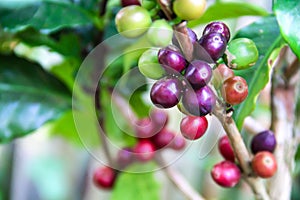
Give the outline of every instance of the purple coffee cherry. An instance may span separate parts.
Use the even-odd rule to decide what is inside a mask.
[[[208,53],[214,61],[216,61],[221,57],[222,57],[226,49],[227,44],[226,39],[226,38],[221,35],[222,34],[215,32],[213,32],[202,36],[198,42]]]
[[[160,49],[158,53],[158,60],[161,65],[165,68],[167,72],[172,74],[175,72],[180,72],[184,70],[187,64],[187,63],[183,55],[175,48],[172,47],[174,46],[168,46],[168,47]]]
[[[214,93],[210,87],[206,85],[207,86],[202,87],[197,90],[194,91],[194,90],[190,88],[185,90],[184,94],[183,95],[182,102],[185,109],[191,114],[197,116],[204,116],[212,112],[212,110],[216,103],[216,97]]]
[[[203,61],[199,60],[193,60],[187,68],[185,74],[186,79],[187,79],[194,89],[197,89],[204,86],[211,80],[212,76],[212,69],[209,64]]]
[[[192,44],[196,43],[197,39],[197,35],[196,34],[192,29],[188,28],[187,27],[188,36]],[[180,48],[180,46],[176,37],[175,36],[174,34],[172,40],[173,45],[178,46],[176,47]]]
[[[261,151],[268,151],[272,153],[274,150],[276,146],[276,139],[273,132],[270,130],[266,130],[264,131],[263,131],[254,136],[251,142],[251,150],[253,154],[255,154]]]
[[[153,103],[154,104],[158,107],[166,108],[170,108],[176,105],[177,105],[180,100],[181,96],[182,85],[179,79],[178,79],[174,77],[167,77],[162,79],[161,79],[154,84],[151,89],[150,94],[151,99]]]
[[[217,21],[216,22],[212,22],[208,24],[205,28],[203,32],[203,35],[210,34],[208,33],[216,32],[221,34],[225,37],[227,42],[230,40],[230,31],[228,27],[225,23]]]

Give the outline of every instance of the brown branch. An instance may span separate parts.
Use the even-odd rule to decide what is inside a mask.
[[[235,123],[231,116],[224,115],[225,111],[225,109],[222,105],[218,104],[217,104],[214,109],[213,114],[218,118],[227,134],[231,144],[234,150],[234,152],[239,163],[245,176],[245,179],[249,184],[253,191],[255,195],[255,198],[258,199],[268,200],[270,199],[268,195],[265,187],[261,180],[253,177],[252,169],[250,163],[251,163],[251,159],[250,155],[242,138],[240,132],[239,132]]]
[[[198,192],[194,190],[189,183],[180,173],[166,165],[165,161],[159,153],[158,152],[155,158],[158,164],[163,167],[163,170],[171,182],[185,195],[187,199],[192,200],[204,200],[204,199]]]

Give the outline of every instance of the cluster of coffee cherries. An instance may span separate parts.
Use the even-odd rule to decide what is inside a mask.
[[[254,174],[262,178],[270,178],[276,173],[277,169],[277,163],[273,153],[275,149],[276,145],[276,140],[273,132],[269,130],[265,130],[257,134],[252,138],[250,147],[251,151],[254,156],[252,160],[251,164]],[[226,187],[234,187],[240,180],[241,176],[241,172],[239,166],[235,162],[235,157],[234,152],[227,135],[223,135],[220,139],[218,143],[218,148],[220,153],[225,160],[219,163],[215,164],[211,171],[211,175],[214,181],[221,186]]]
[[[166,112],[159,109],[155,109],[150,112],[150,117],[146,117],[138,120],[135,124],[134,128],[135,130],[135,136],[138,140],[134,147],[125,147],[121,149],[117,152],[116,161],[116,169],[106,166],[100,167],[95,170],[93,177],[94,184],[100,188],[105,189],[111,189],[113,186],[118,173],[129,165],[135,162],[147,162],[153,159],[156,151],[160,150],[171,149],[179,151],[184,149],[186,145],[186,141],[182,136],[175,133],[171,130],[167,128],[168,116]]]

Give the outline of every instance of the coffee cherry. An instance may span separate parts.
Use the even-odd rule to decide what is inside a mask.
[[[170,78],[166,77],[166,78],[160,80],[155,83],[152,87],[150,92],[150,96],[153,103],[154,104],[159,107],[166,108],[170,108],[176,105],[177,105],[180,100],[181,96],[181,92],[182,86],[181,82],[176,78]]]
[[[141,3],[142,7],[150,11],[151,10],[155,8],[157,4],[157,1],[155,0],[141,0]]]
[[[154,79],[156,80],[162,78],[165,73],[165,71],[160,64],[159,64],[157,55],[158,53],[158,49],[157,49],[152,48],[147,50],[140,56],[138,63],[138,67],[140,72],[146,77],[151,78],[149,79]]]
[[[139,6],[133,5],[122,8],[119,12],[118,12],[115,18],[115,20],[116,26],[118,31],[122,36],[130,38],[134,38],[139,36],[146,32],[148,27],[151,25],[151,18],[149,12],[145,9]]]
[[[212,83],[215,87],[216,88],[220,88],[224,81],[234,76],[234,72],[224,64],[219,64],[217,68],[213,71],[213,76]]]
[[[226,49],[227,42],[225,37],[219,33],[215,32],[211,32],[211,33],[204,35],[200,38],[199,43],[208,53],[214,61],[216,61],[221,57],[222,57]]]
[[[196,33],[192,30],[193,29],[187,28],[188,37],[189,37],[191,43],[194,44],[197,42],[197,37]],[[178,46],[176,47],[180,48],[180,46],[176,37],[175,36],[174,34],[172,40],[173,45]]]
[[[251,142],[251,150],[253,154],[255,154],[261,151],[268,151],[272,153],[274,150],[276,146],[276,139],[273,132],[269,130],[265,130],[267,131],[263,131],[254,136]]]
[[[229,139],[227,135],[224,135],[224,136],[220,138],[218,145],[219,152],[221,153],[221,154],[225,159],[230,161],[233,162],[235,161],[235,157],[234,152],[231,146]]]
[[[233,162],[227,161],[223,161],[213,166],[211,173],[211,175],[214,181],[221,186],[226,187],[234,187],[239,181],[241,177],[241,173],[239,167],[235,164]]]
[[[186,79],[187,79],[194,89],[197,89],[204,86],[211,80],[212,74],[212,69],[209,64],[203,61],[199,60],[193,60],[187,68],[185,74]]]
[[[133,150],[137,159],[138,160],[142,162],[146,162],[152,159],[154,159],[153,158],[155,154],[155,147],[151,141],[149,140],[140,140],[136,145]]]
[[[202,135],[203,136],[206,131],[208,126],[208,122],[206,118],[206,117],[187,116],[181,120],[180,127],[180,129],[182,134],[186,139],[193,140],[199,139]]]
[[[119,150],[117,154],[117,162],[119,167],[124,168],[133,162],[133,153],[131,148],[123,148]]]
[[[259,53],[255,44],[253,41],[247,38],[239,38],[231,41],[228,45],[227,51],[225,53],[224,60],[227,61],[227,64],[230,68],[238,70],[241,69],[246,69],[254,65],[258,59],[259,55]]]
[[[176,137],[172,140],[171,145],[170,147],[175,150],[183,150],[185,148],[186,144],[186,140],[181,136],[177,136],[179,135],[175,136]]]
[[[158,53],[158,57],[159,63],[161,63],[164,68],[170,73],[179,72],[183,71],[185,68],[187,63],[184,57],[178,50],[171,46],[168,46],[168,47],[160,49]]]
[[[201,17],[205,10],[206,4],[206,0],[175,0],[173,3],[173,9],[175,14],[182,19],[187,20],[193,20],[197,19]]]
[[[157,150],[158,149],[159,149],[170,146],[173,139],[174,139],[175,135],[174,133],[169,130],[165,128],[165,129],[162,130],[152,137],[151,140],[155,146]]]
[[[235,77],[228,78],[223,84],[221,89],[221,93],[223,98],[228,104],[235,105],[240,103],[243,101],[244,101],[248,94],[248,86],[246,80],[239,76],[233,76]]]
[[[135,132],[137,137],[140,138],[148,138],[154,135],[154,128],[155,128],[153,123],[152,122],[150,118],[145,118],[138,120],[136,124],[134,126]]]
[[[113,187],[116,177],[116,171],[113,169],[107,166],[105,166],[103,167],[97,168],[94,172],[93,177],[93,181],[96,186],[103,189],[110,189]]]
[[[183,106],[190,114],[198,116],[204,116],[212,112],[212,110],[216,103],[216,97],[214,93],[209,86],[205,86],[195,91],[191,88],[184,91],[182,102]]]
[[[252,161],[252,168],[255,173],[260,177],[265,178],[269,178],[273,176],[276,173],[277,169],[277,163],[275,158],[273,154],[267,151],[260,151],[262,152],[258,152],[254,157]]]
[[[170,44],[172,39],[173,34],[173,30],[166,20],[162,19],[161,20],[157,20],[153,22],[146,34],[148,41],[153,45],[159,47],[164,47]]]
[[[230,31],[227,25],[222,22],[221,22],[215,21],[217,22],[212,22],[208,24],[205,28],[203,32],[203,35],[209,34],[210,33],[215,32],[219,33],[223,35],[223,37],[225,37],[227,42],[229,41],[230,37]]]
[[[137,0],[121,0],[121,5],[124,7],[132,5],[140,5],[140,2]]]

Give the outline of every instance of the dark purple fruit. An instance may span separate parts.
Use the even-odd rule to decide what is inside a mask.
[[[212,112],[212,110],[216,103],[216,97],[214,93],[210,87],[209,86],[205,86],[194,91],[191,88],[187,89],[183,95],[182,102],[185,109],[191,114],[197,116],[204,116]]]
[[[178,104],[179,100],[180,102],[182,85],[181,82],[176,78],[165,78],[156,82],[152,87],[150,92],[150,96],[153,103],[154,104],[158,107],[166,108],[170,108]]]
[[[121,5],[124,7],[132,5],[140,5],[140,2],[137,0],[121,0]]]
[[[197,89],[204,86],[211,80],[212,74],[212,69],[209,64],[203,61],[199,60],[193,60],[187,68],[185,74],[186,79],[187,79],[192,86],[193,88]]]
[[[188,36],[192,44],[196,43],[197,39],[197,35],[196,34],[192,29],[188,28],[187,27]],[[174,34],[172,40],[173,45],[178,46],[176,47],[180,48],[180,46],[176,37],[175,36]]]
[[[251,150],[253,154],[255,154],[261,151],[265,151],[274,152],[274,150],[276,146],[276,139],[273,132],[270,130],[266,130],[264,131],[263,131],[254,136],[251,142]]]
[[[184,57],[177,49],[170,46],[168,46],[168,47],[160,49],[158,53],[158,60],[161,65],[165,68],[168,73],[171,73],[180,72],[184,70],[187,64],[187,63]]]
[[[198,42],[208,53],[214,61],[216,61],[221,57],[222,57],[226,49],[227,44],[226,39],[226,38],[219,33],[215,32],[213,32],[202,36]]]
[[[230,37],[230,31],[227,25],[222,22],[216,21],[217,22],[212,22],[206,26],[203,32],[203,35],[210,34],[208,33],[216,32],[221,34],[225,37],[227,42],[229,41]]]
[[[165,129],[162,130],[151,138],[151,140],[155,146],[157,150],[171,145],[171,143],[175,136],[175,134],[171,131],[165,128]]]

